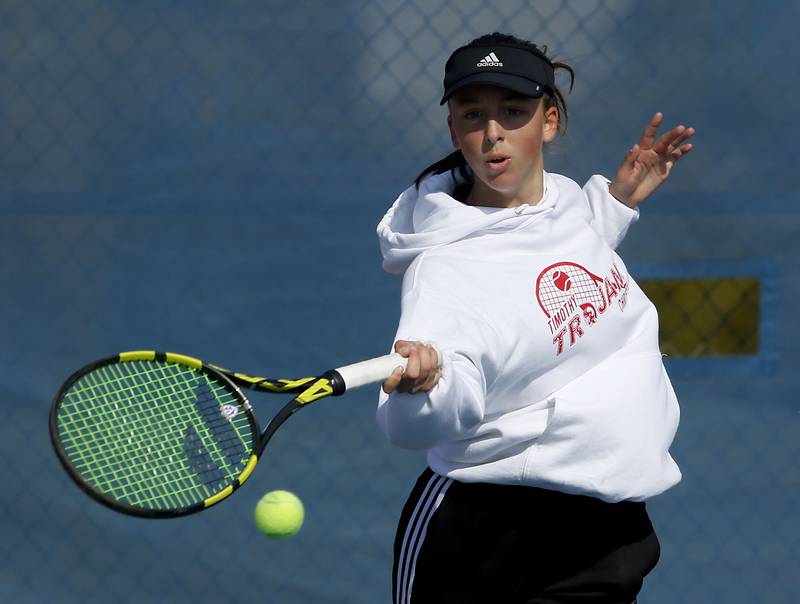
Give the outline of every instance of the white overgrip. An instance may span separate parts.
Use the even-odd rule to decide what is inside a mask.
[[[393,353],[363,361],[336,369],[346,385],[344,390],[348,390],[370,384],[385,381],[399,365],[404,371],[409,360],[398,353]],[[438,357],[438,366],[441,367],[443,363],[442,353],[435,347]]]

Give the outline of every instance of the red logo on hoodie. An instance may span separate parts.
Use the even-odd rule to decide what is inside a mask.
[[[544,269],[537,278],[535,286],[536,297],[543,311],[548,318],[548,325],[552,334],[557,356],[563,352],[565,336],[569,331],[569,347],[574,346],[580,337],[584,336],[583,325],[592,326],[602,317],[615,299],[621,311],[625,309],[629,287],[629,281],[625,280],[616,265],[612,264],[609,277],[603,278],[592,273],[582,266],[572,262],[559,262]]]

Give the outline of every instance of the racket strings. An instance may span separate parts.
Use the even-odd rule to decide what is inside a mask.
[[[103,431],[96,429],[109,426],[107,415],[104,422],[99,422],[92,427],[98,447],[84,447],[79,458],[75,458],[76,466],[81,461],[90,461],[89,469],[94,471],[97,487],[107,490],[111,485],[107,479],[113,479],[114,486],[125,485],[130,492],[131,487],[144,486],[142,492],[131,492],[135,499],[142,499],[142,494],[154,494],[147,471],[152,469],[157,477],[158,473],[155,469],[158,458],[154,457],[154,452],[160,454],[163,461],[167,452],[163,450],[165,438],[170,436],[169,431],[162,429],[156,438],[145,438],[141,430],[131,431],[130,435],[121,430],[107,429]],[[108,464],[106,458],[100,458],[100,462],[106,462],[105,466],[98,467],[97,455],[104,455],[109,447],[126,449],[129,453],[125,464]],[[86,376],[87,387],[83,393],[97,396],[98,383],[94,376]],[[130,468],[137,468],[139,480],[131,479],[134,475]],[[157,419],[161,422],[161,427],[168,426],[163,415]],[[139,405],[151,403],[147,399],[137,401]],[[121,417],[127,428],[136,427],[127,425],[126,416]],[[177,454],[181,451],[174,446],[172,453]],[[141,409],[132,408],[133,412],[141,412]],[[110,470],[110,472],[101,472],[97,470]],[[126,443],[135,447],[125,447]],[[112,494],[119,495],[112,489]],[[150,409],[158,409],[153,405]],[[115,408],[120,408],[115,402]],[[84,475],[89,473],[84,470]],[[69,449],[75,451],[71,446]]]
[[[96,434],[95,446],[79,448],[74,446],[64,446],[77,465],[79,461],[88,462],[88,468],[95,471],[96,485],[102,490],[118,498],[125,494],[119,491],[124,487],[128,496],[139,504],[153,502],[143,495],[158,496],[152,487],[152,480],[159,477],[163,484],[162,494],[177,496],[186,491],[187,487],[182,488],[178,479],[169,480],[169,470],[173,470],[173,476],[186,474],[181,465],[181,460],[185,457],[196,471],[196,477],[209,487],[213,482],[225,479],[219,473],[218,467],[214,466],[214,473],[209,469],[202,471],[196,463],[191,464],[192,459],[191,450],[185,447],[187,434],[183,433],[184,447],[179,446],[177,439],[180,435],[166,431],[162,434],[146,436],[142,433],[133,431],[128,435],[120,432],[115,439],[113,434]],[[106,462],[105,467],[94,463],[96,456],[104,454],[106,447],[119,446],[120,438],[131,446],[135,438],[137,449],[132,449],[124,464]],[[163,414],[157,417],[163,428],[167,419]],[[128,470],[132,467],[140,468],[140,473],[135,476]],[[241,452],[242,446],[238,440],[228,439],[238,445],[236,449]],[[147,475],[146,471],[152,471],[152,476]],[[170,445],[169,436],[173,437]],[[181,500],[182,504],[189,501]]]
[[[174,497],[178,497],[181,503],[191,503],[187,499],[180,497],[181,493],[192,489],[196,490],[196,484],[182,485],[178,477],[186,474],[179,461],[184,458],[191,462],[192,458],[192,450],[188,447],[186,434],[176,433],[170,435],[167,431],[157,439],[149,439],[139,436],[136,442],[139,454],[132,453],[125,466],[108,467],[111,472],[133,468],[139,472],[135,478],[129,470],[122,476],[111,474],[116,482],[110,483],[102,480],[103,476],[98,476],[101,487],[110,488],[113,496],[120,496],[116,489],[123,485],[134,503],[152,505],[156,503],[154,498],[164,494],[172,495],[168,499],[171,505],[175,505]],[[225,477],[220,474],[219,464],[215,464],[212,473],[210,460],[205,470],[196,463],[190,463],[195,475],[195,479],[209,486]],[[164,436],[171,438],[173,445],[171,451],[163,445]],[[153,479],[160,479],[161,487],[157,492],[152,485]],[[175,444],[177,438],[183,438],[183,450]],[[166,459],[170,461],[172,468],[164,468]],[[168,479],[170,469],[173,470],[173,480]],[[163,423],[163,416],[157,419]],[[130,437],[127,444],[133,444]],[[136,433],[131,434],[136,439]],[[201,448],[204,454],[209,455]],[[152,471],[152,476],[147,474]]]
[[[245,413],[241,413],[242,402],[222,384],[191,368],[175,364],[141,361],[114,364],[97,369],[81,377],[66,394],[58,413],[59,432],[65,450],[76,469],[100,491],[116,499],[140,507],[155,509],[183,507],[199,503],[233,482],[247,463],[254,441],[253,428]]]

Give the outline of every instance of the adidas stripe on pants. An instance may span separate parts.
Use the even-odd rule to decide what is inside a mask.
[[[625,502],[610,504],[597,499],[531,487],[457,482],[426,469],[419,477],[403,509],[395,538],[392,586],[394,604],[563,604],[629,604],[635,600],[644,578],[657,563],[660,553],[659,545],[643,503]]]

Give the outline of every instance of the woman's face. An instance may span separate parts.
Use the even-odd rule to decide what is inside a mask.
[[[486,85],[475,85],[459,90],[449,100],[450,113],[448,123],[454,148],[460,149],[476,177],[475,188],[480,188],[481,203],[485,205],[515,205],[538,200],[542,193],[542,144],[555,139],[558,122],[558,112],[555,106],[544,110],[542,100],[522,96],[508,89]]]

